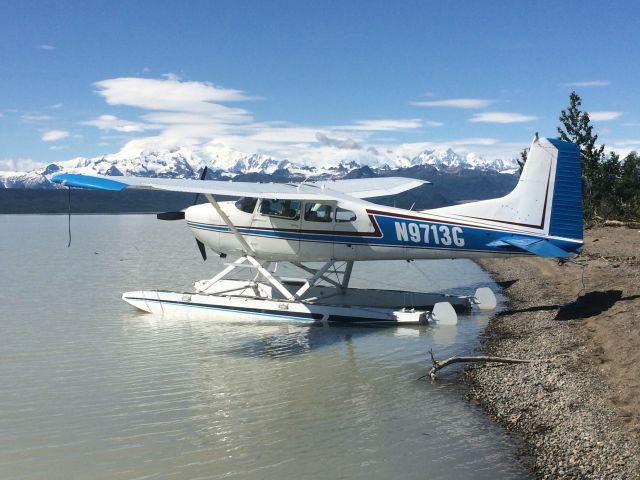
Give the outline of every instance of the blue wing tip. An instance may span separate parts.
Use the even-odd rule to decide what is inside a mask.
[[[64,186],[93,189],[115,191],[119,191],[124,189],[128,186],[126,184],[118,181],[105,178],[85,175],[64,173],[53,176],[51,180],[52,182],[60,184]]]

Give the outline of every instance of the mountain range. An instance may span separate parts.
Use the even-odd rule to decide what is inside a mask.
[[[225,147],[205,150],[196,150],[184,147],[171,150],[145,150],[133,153],[125,151],[93,158],[78,157],[69,160],[52,163],[44,167],[27,172],[0,172],[0,188],[52,189],[57,187],[50,180],[53,175],[63,172],[115,176],[127,175],[149,177],[176,178],[198,178],[206,165],[209,179],[241,179],[265,181],[270,178],[278,181],[353,177],[364,176],[389,175],[393,172],[423,167],[429,171],[444,173],[458,173],[465,170],[506,174],[514,174],[519,170],[515,160],[487,159],[472,153],[461,155],[450,149],[435,149],[425,150],[413,157],[398,154],[385,157],[386,161],[371,165],[364,165],[356,161],[344,161],[334,165],[313,166],[260,154],[248,154]]]

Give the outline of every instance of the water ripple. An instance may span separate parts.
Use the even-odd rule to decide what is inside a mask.
[[[426,368],[429,347],[444,355],[471,351],[487,317],[463,318],[458,327],[380,328],[326,328],[287,326],[242,326],[140,315],[119,300],[121,290],[160,287],[188,289],[193,280],[206,277],[220,265],[201,262],[191,249],[193,240],[183,226],[140,216],[85,216],[74,219],[74,246],[66,250],[66,225],[61,217],[0,216],[0,246],[5,253],[5,271],[17,273],[0,277],[0,383],[0,469],[3,478],[43,479],[72,478],[113,479],[201,478],[212,479],[353,478],[506,479],[526,476],[513,459],[511,441],[470,405],[462,401],[455,385],[415,382]],[[491,280],[471,262],[443,262],[419,265],[428,277],[400,262],[356,266],[355,282],[404,282],[409,290],[430,279],[444,290],[469,289]],[[52,247],[43,252],[39,241],[45,231]],[[451,278],[464,278],[464,285],[456,284]],[[26,293],[38,291],[38,301]]]

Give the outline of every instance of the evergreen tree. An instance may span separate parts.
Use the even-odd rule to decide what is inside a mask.
[[[522,173],[522,171],[527,160],[529,150],[530,149],[526,148],[520,152],[520,159],[516,159],[516,160],[518,164],[520,173]]]
[[[588,113],[580,110],[582,100],[575,91],[570,94],[568,108],[561,111],[560,118],[562,126],[557,129],[561,140],[568,141],[576,144],[580,147],[582,162],[583,190],[583,205],[585,218],[590,219],[595,215],[597,206],[596,200],[602,193],[599,189],[598,176],[600,172],[600,164],[604,156],[604,144],[598,147],[596,143],[598,138],[593,132]]]
[[[622,214],[624,209],[622,203],[620,193],[620,189],[622,178],[622,165],[618,154],[612,151],[608,156],[601,161],[597,166],[598,167],[593,180],[596,188],[592,188],[593,202],[599,214],[604,218],[616,218]]]
[[[631,220],[634,219],[639,221],[640,217],[640,155],[633,150],[625,159],[621,167],[621,179],[617,190],[620,198],[623,218]]]

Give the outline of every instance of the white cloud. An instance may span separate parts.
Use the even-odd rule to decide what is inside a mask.
[[[412,105],[426,107],[443,107],[469,109],[477,109],[486,107],[494,103],[494,100],[470,98],[457,98],[455,99],[411,102]]]
[[[161,111],[153,112],[143,115],[142,118],[151,122],[170,125],[175,124],[245,124],[251,122],[252,118],[246,110],[217,104],[211,104],[207,112],[195,111]]]
[[[608,111],[598,111],[596,112],[588,112],[590,120],[595,121],[610,121],[619,118],[622,114],[622,112]]]
[[[51,51],[56,49],[56,47],[48,44],[41,44],[36,46],[37,49],[48,51]]]
[[[520,144],[513,146],[492,138],[465,138],[403,145],[396,139],[389,138],[389,132],[411,132],[424,127],[440,127],[444,122],[414,118],[401,118],[363,119],[340,125],[300,125],[282,121],[256,121],[249,110],[226,104],[252,98],[240,90],[225,88],[202,82],[183,81],[173,74],[157,79],[133,78],[115,78],[95,83],[98,94],[109,104],[139,109],[137,116],[127,115],[130,119],[124,119],[111,114],[103,114],[82,123],[113,134],[100,139],[114,145],[126,143],[115,156],[128,159],[146,149],[171,149],[182,146],[192,148],[197,152],[206,152],[210,145],[214,150],[221,146],[248,153],[261,153],[316,165],[334,164],[342,160],[357,160],[369,165],[391,163],[404,151],[419,153],[419,149],[449,147],[462,152],[472,151],[489,155],[496,151],[505,158],[510,158],[523,148]],[[472,99],[437,100],[438,106],[457,108],[481,108],[490,104],[494,100]],[[501,121],[526,121],[537,118],[514,114],[495,112],[474,117],[489,119],[491,115],[501,115]],[[132,133],[142,134],[136,138],[130,138]],[[114,137],[113,132],[128,134]]]
[[[561,86],[568,87],[582,87],[586,88],[595,87],[606,87],[610,85],[610,81],[598,80],[594,81],[584,81],[572,82],[561,84]]]
[[[53,117],[46,115],[41,115],[23,114],[25,115],[21,115],[21,119],[26,122],[42,121],[51,120],[53,119]]]
[[[63,103],[57,103],[49,106],[48,108],[53,109],[58,109],[62,107],[63,105]]]
[[[101,130],[112,130],[125,133],[138,132],[151,129],[157,129],[157,127],[143,123],[124,120],[112,115],[102,115],[94,119],[83,122],[81,124],[98,127]]]
[[[640,147],[640,138],[638,139],[633,139],[613,140],[612,145],[620,147],[627,147],[625,148],[632,147]]]
[[[629,138],[631,139],[610,140],[606,145],[606,150],[609,152],[613,151],[617,153],[623,160],[631,151],[640,152],[640,138]]]
[[[365,132],[370,131],[391,131],[408,130],[420,128],[422,125],[422,119],[378,119],[376,120],[360,120],[351,125],[347,125],[330,127],[336,130],[357,131],[361,131]]]
[[[492,138],[484,138],[468,138],[464,139],[454,140],[447,142],[449,146],[487,146],[499,144],[499,140]]]
[[[316,140],[322,144],[332,147],[340,149],[355,150],[361,149],[362,145],[350,138],[343,139],[330,137],[320,132],[316,132]]]
[[[500,123],[502,124],[527,122],[536,120],[540,117],[530,115],[526,115],[518,113],[504,112],[484,112],[475,114],[467,121],[474,123]]]
[[[223,88],[204,82],[181,82],[175,78],[155,79],[128,77],[122,77],[95,82],[97,93],[104,97],[107,103],[111,105],[122,105],[151,110],[182,111],[207,113],[220,106],[211,102],[228,102],[246,100],[251,99],[240,90]]]
[[[62,130],[47,130],[43,132],[42,137],[41,136],[42,141],[49,142],[61,140],[69,136],[69,132]]]
[[[262,141],[268,143],[313,143],[317,141],[316,136],[319,130],[312,127],[278,127],[258,126],[253,133],[244,137],[251,141]]]
[[[41,162],[35,162],[34,160],[27,158],[20,158],[14,159],[10,158],[0,159],[0,171],[10,171],[25,172],[33,170],[45,166],[45,164]]]

